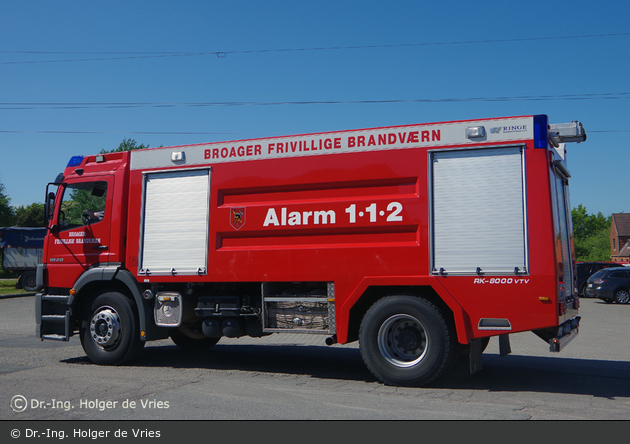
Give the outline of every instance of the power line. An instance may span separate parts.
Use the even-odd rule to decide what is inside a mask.
[[[477,102],[536,101],[585,100],[609,100],[630,99],[630,92],[616,92],[610,93],[573,94],[563,95],[513,96],[466,98],[443,98],[368,100],[340,101],[299,101],[265,102],[184,102],[175,103],[143,102],[44,102],[37,103],[13,102],[0,103],[0,110],[48,110],[71,109],[109,109],[132,108],[151,108],[200,107],[269,106],[296,105],[326,105],[349,104],[386,104],[409,103],[432,103]],[[155,131],[72,131],[50,130],[0,130],[0,133],[9,134],[31,133],[36,134],[125,134],[158,135],[248,135],[262,133],[218,132]],[[589,133],[623,133],[630,132],[630,130],[589,130]]]
[[[603,100],[613,100],[630,99],[630,92],[616,92],[612,93],[598,93],[530,96],[465,97],[461,98],[429,98],[407,99],[359,100],[336,100],[302,101],[257,102],[251,101],[211,102],[75,102],[0,102],[0,110],[41,110],[80,109],[113,109],[136,108],[179,108],[212,107],[266,106],[324,105],[356,104],[392,104],[415,103],[446,103],[469,102],[504,102],[527,101],[556,101]]]
[[[53,63],[84,62],[99,61],[107,61],[131,59],[146,59],[153,58],[176,57],[182,57],[198,55],[199,56],[204,55],[217,54],[215,53],[183,53],[179,54],[159,54],[149,55],[125,56],[111,57],[89,58],[71,59],[49,60],[19,61],[0,62],[0,65],[34,64]]]
[[[543,41],[576,39],[630,36],[630,32],[622,33],[592,34],[565,36],[534,37],[518,38],[433,42],[363,45],[315,47],[307,48],[285,48],[250,50],[218,51],[177,51],[173,52],[161,51],[37,51],[0,51],[0,54],[33,55],[76,55],[107,56],[109,57],[96,57],[73,59],[15,61],[0,62],[0,65],[21,64],[56,63],[99,61],[174,57],[206,56],[211,55],[223,58],[230,54],[257,54],[291,52],[302,52],[344,50],[377,49],[441,46],[499,43],[510,43]]]
[[[587,132],[592,133],[630,133],[630,130],[590,130]]]

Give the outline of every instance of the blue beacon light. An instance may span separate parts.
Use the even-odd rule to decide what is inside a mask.
[[[79,166],[82,162],[84,158],[84,156],[73,156],[70,160],[67,165],[67,167],[74,167]]]

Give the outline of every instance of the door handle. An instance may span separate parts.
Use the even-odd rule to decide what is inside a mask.
[[[106,245],[97,245],[99,246],[94,246],[93,249],[98,250],[104,250],[108,249],[108,246]]]

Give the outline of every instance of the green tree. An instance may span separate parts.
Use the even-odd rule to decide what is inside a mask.
[[[0,227],[12,226],[14,223],[15,211],[10,205],[11,198],[5,194],[5,188],[4,184],[0,181]]]
[[[137,142],[133,139],[124,139],[117,148],[109,151],[105,150],[101,150],[100,154],[114,153],[115,152],[130,151],[138,149],[144,149],[149,148],[149,145],[145,145],[143,144],[137,145]]]
[[[44,227],[44,205],[41,203],[34,203],[26,207],[22,206],[17,207],[15,214],[15,225],[19,227]]]
[[[593,214],[589,214],[584,206],[580,204],[577,208],[572,208],[573,231],[576,260],[581,261],[606,261],[610,260],[610,229],[612,216],[605,217],[600,211],[597,215]]]
[[[596,215],[592,214],[588,214],[586,209],[582,204],[572,210],[573,228],[575,238],[586,238],[605,228],[611,229],[610,228],[612,217],[606,217],[600,212]]]
[[[576,260],[589,261],[608,261],[611,259],[610,240],[610,229],[606,229],[604,228],[580,242],[576,248],[581,250],[581,254]]]

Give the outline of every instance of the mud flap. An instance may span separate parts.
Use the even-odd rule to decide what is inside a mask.
[[[509,338],[509,334],[502,334],[504,335],[499,335],[499,348],[500,356],[502,357],[506,356],[511,353],[511,348]]]
[[[476,339],[471,341],[469,348],[469,353],[470,373],[471,375],[478,372],[483,369],[482,361],[483,343],[483,339]]]

